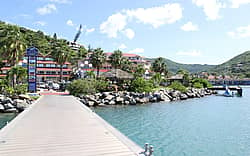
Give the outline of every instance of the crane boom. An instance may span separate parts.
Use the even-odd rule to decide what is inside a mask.
[[[81,23],[77,33],[76,34],[73,42],[75,43],[79,38],[82,31],[82,26]]]

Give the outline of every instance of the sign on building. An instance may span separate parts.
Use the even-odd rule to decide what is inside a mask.
[[[36,72],[37,63],[38,49],[34,47],[31,47],[27,49],[26,52],[28,59],[27,65],[28,69],[28,91],[31,92],[36,92],[36,78],[37,78],[36,74],[37,70]]]

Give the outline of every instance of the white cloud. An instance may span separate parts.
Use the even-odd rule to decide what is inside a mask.
[[[74,26],[74,25],[72,21],[73,20],[69,20],[65,23],[69,26]]]
[[[190,51],[180,51],[176,53],[177,55],[184,56],[190,56],[195,57],[203,55],[202,54],[200,51],[196,50],[192,50]]]
[[[36,21],[34,24],[36,25],[45,26],[47,23],[43,21]]]
[[[73,3],[69,0],[48,0],[51,2],[63,4],[66,4]]]
[[[128,47],[124,44],[122,44],[117,48],[120,49],[126,49]]]
[[[133,20],[135,20],[140,23],[152,25],[155,29],[163,25],[168,24],[174,23],[182,18],[182,9],[179,3],[174,3],[172,4],[166,4],[162,6],[149,8],[142,8],[126,10],[122,10],[122,11],[112,15],[108,17],[109,18],[100,25],[100,29],[101,33],[107,34],[109,38],[116,38],[118,34],[118,33],[122,33],[130,39],[134,38],[135,34],[135,33],[132,29],[126,28],[127,23],[129,22],[133,22]]]
[[[132,50],[127,53],[143,53],[144,51],[144,49],[142,48],[136,48]]]
[[[185,31],[198,31],[199,30],[198,25],[193,24],[192,22],[189,22],[187,23],[182,26],[181,27],[182,30]]]
[[[244,27],[242,27],[244,26],[236,28],[236,30],[235,31],[227,32],[228,35],[233,38],[245,38],[250,37],[250,25]]]
[[[86,29],[86,33],[90,33],[95,31],[95,28],[89,28],[91,29]]]
[[[129,29],[126,29],[123,31],[124,35],[128,37],[129,39],[133,39],[135,35],[135,32],[131,29],[127,28]]]
[[[170,24],[175,22],[181,19],[182,17],[182,9],[180,5],[181,4],[175,3],[171,4],[166,4],[162,6],[158,7],[146,8],[140,8],[133,10],[127,10],[123,11],[127,14],[128,17],[137,19],[138,21],[139,22],[152,25],[154,28],[158,28],[158,27],[166,24]]]
[[[199,7],[202,7],[204,12],[206,15],[208,20],[215,20],[220,18],[219,12],[221,8],[225,8],[226,7],[225,4],[220,2],[220,0],[193,0],[191,1]]]
[[[111,38],[115,38],[117,37],[117,33],[123,30],[127,24],[127,18],[126,16],[121,14],[122,13],[117,13],[115,14],[114,14],[108,17],[108,20],[104,22],[100,25],[100,29],[101,33],[102,33],[109,35],[107,36]]]
[[[249,4],[250,2],[250,0],[231,0],[232,6],[230,7],[234,8],[238,8],[241,6],[239,5]]]
[[[52,13],[52,12],[57,10],[56,6],[53,4],[48,4],[44,6],[40,8],[39,8],[36,10],[38,14],[43,15],[49,14]]]

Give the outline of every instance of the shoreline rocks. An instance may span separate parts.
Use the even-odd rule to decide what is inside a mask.
[[[179,91],[175,90],[171,90],[163,89],[153,92],[147,93],[138,93],[125,91],[115,92],[108,92],[98,93],[91,95],[83,95],[79,97],[80,102],[81,102],[87,106],[92,107],[100,106],[117,105],[133,105],[150,103],[159,102],[163,102],[161,101],[167,102],[181,100],[186,100],[192,98],[199,98],[210,95],[215,94],[216,94],[216,92],[205,88],[203,89],[190,88],[187,92],[183,93]]]
[[[33,100],[29,97],[25,95],[20,95],[16,97],[12,98],[8,97],[5,96],[0,94],[0,113],[17,113],[21,112],[25,109],[31,105],[32,101]]]

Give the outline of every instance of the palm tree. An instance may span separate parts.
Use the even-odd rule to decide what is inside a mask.
[[[99,73],[100,69],[105,62],[106,60],[106,55],[104,54],[102,49],[100,48],[96,48],[98,49],[94,49],[93,52],[90,57],[90,62],[93,66],[93,67],[97,69],[97,78],[99,77]]]
[[[126,58],[124,57],[122,58],[121,69],[130,73],[132,73],[132,68],[133,70],[132,63]]]
[[[137,77],[143,77],[145,73],[146,70],[145,69],[143,66],[143,65],[140,64],[135,67],[134,76]]]
[[[87,51],[85,48],[86,47],[80,46],[77,51],[74,52],[71,59],[71,64],[72,64],[74,68],[78,68],[78,62],[79,60],[83,60],[86,56],[88,52]]]
[[[167,66],[163,58],[161,57],[157,58],[152,64],[152,70],[155,72],[157,72],[161,74],[166,74],[167,72]]]
[[[1,54],[0,52],[1,57],[5,58],[10,65],[13,66],[17,65],[24,55],[25,49],[26,49],[26,45],[23,34],[21,32],[19,27],[14,25],[7,25],[4,27],[0,27],[0,48]]]
[[[15,66],[13,67],[8,71],[7,75],[7,79],[10,81],[11,81],[13,87],[15,87],[15,85],[25,80],[27,76],[27,72],[26,68],[24,68],[19,66]]]
[[[91,79],[94,78],[95,78],[95,74],[94,71],[86,71],[85,73],[86,77]]]
[[[61,39],[57,40],[56,35],[54,35],[52,43],[51,51],[51,55],[54,59],[60,66],[60,77],[59,81],[62,82],[63,72],[63,65],[72,58],[72,56],[74,52],[68,45],[66,40]]]
[[[123,60],[122,53],[123,52],[119,50],[115,50],[113,54],[109,57],[109,62],[112,66],[115,70],[116,69],[120,68]]]
[[[117,50],[115,50],[113,54],[109,57],[109,62],[114,69],[115,69],[115,77],[117,78],[116,74],[117,76],[117,70],[119,67],[120,69],[123,61],[122,52],[123,51]]]
[[[183,75],[183,83],[185,86],[189,86],[190,76],[189,72],[187,70],[179,69],[181,70],[177,71],[177,74],[179,74]]]

